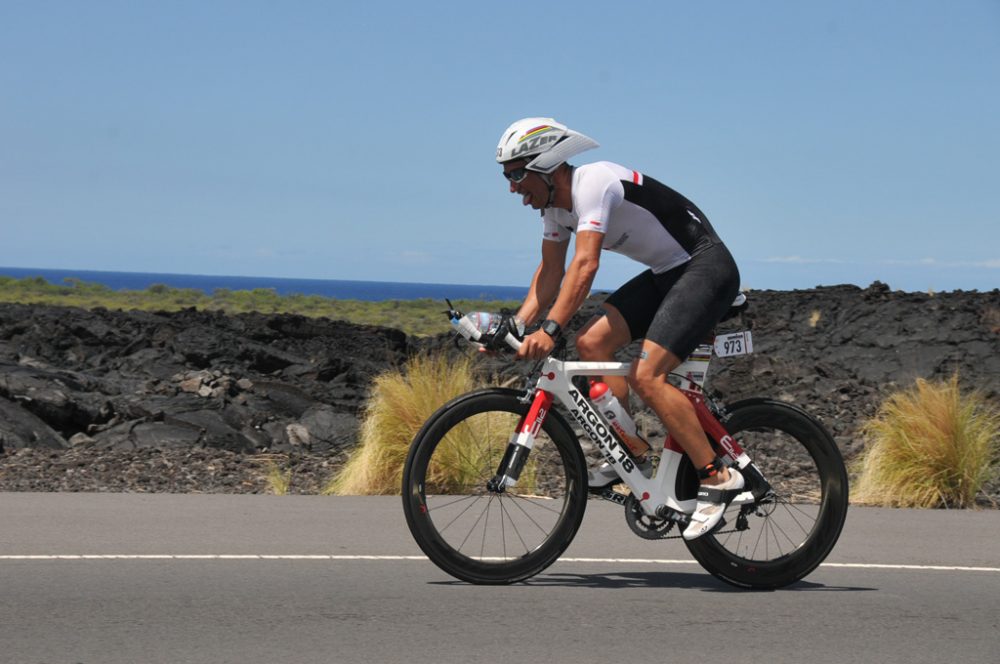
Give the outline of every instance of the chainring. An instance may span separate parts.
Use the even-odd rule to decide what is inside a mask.
[[[645,514],[638,500],[631,493],[624,502],[626,521],[632,531],[640,537],[649,540],[666,539],[674,524],[673,520],[663,519]]]

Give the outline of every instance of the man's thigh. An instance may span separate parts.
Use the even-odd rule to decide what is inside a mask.
[[[588,321],[577,335],[577,345],[607,353],[611,353],[631,342],[631,334],[629,326],[618,309],[612,305],[606,303],[602,305],[603,313],[596,315]]]

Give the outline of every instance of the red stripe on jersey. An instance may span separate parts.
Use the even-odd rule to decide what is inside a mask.
[[[638,185],[640,182],[640,176],[638,172],[637,171],[633,171],[633,182]]]

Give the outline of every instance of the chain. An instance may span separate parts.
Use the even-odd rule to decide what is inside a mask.
[[[602,491],[595,494],[602,499],[623,506],[627,504],[629,496],[618,493],[609,488],[606,488]],[[715,531],[712,535],[719,535],[740,532],[739,528],[732,528],[734,529]],[[684,536],[679,534],[676,535],[665,535],[654,538],[659,540],[680,539]],[[657,519],[661,524],[668,521],[668,519]],[[680,523],[675,521],[674,523]]]
[[[725,534],[735,533],[740,531],[736,529],[729,530],[722,530],[711,533],[714,536]],[[663,540],[672,539],[681,539],[683,535],[671,535],[669,536],[665,536],[657,539],[665,539]]]

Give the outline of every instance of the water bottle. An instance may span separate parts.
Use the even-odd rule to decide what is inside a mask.
[[[498,314],[486,312],[471,312],[458,319],[453,319],[452,322],[457,328],[460,335],[471,341],[477,341],[484,335],[491,335],[497,332],[502,321],[502,316]]]
[[[605,415],[611,425],[631,449],[641,451],[649,446],[645,440],[638,435],[635,423],[624,409],[607,384],[600,381],[596,381],[591,384],[589,396],[594,405]]]
[[[485,312],[472,312],[459,318],[453,317],[451,323],[455,325],[460,335],[473,342],[478,342],[485,336],[487,341],[497,334],[505,318],[504,314]],[[509,330],[503,330],[507,342],[513,344],[516,348],[519,344],[519,335],[523,337],[525,324],[521,319],[514,317],[513,322],[517,336],[511,336]]]

